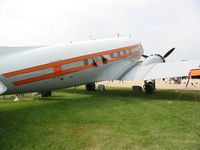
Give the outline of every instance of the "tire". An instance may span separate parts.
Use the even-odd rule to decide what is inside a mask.
[[[88,83],[90,84],[86,84],[86,90],[89,91],[95,91],[96,85],[95,87],[95,83]]]
[[[144,88],[147,94],[151,94],[155,93],[155,87],[154,83],[150,81],[150,82],[145,83]]]

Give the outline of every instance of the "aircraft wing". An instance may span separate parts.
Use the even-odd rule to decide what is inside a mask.
[[[145,65],[141,62],[131,68],[124,73],[119,79],[120,80],[145,80],[156,79],[167,78],[176,77],[189,76],[192,70],[199,70],[198,73],[200,73],[200,60],[192,60],[190,61],[186,61],[172,62],[158,63],[154,63]],[[197,74],[197,71],[196,72]]]

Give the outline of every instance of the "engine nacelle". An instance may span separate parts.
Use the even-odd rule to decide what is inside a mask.
[[[164,63],[165,61],[165,60],[161,55],[157,54],[154,54],[148,57],[144,60],[142,65],[147,65],[155,63]]]

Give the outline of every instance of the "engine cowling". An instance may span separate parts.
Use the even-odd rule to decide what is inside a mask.
[[[154,54],[150,56],[144,60],[143,65],[147,65],[155,63],[164,63],[165,61],[164,57],[160,56],[162,55],[156,54]]]
[[[142,54],[144,55],[141,55],[145,58],[147,59],[145,59],[143,64],[146,65],[156,63],[164,63],[165,62],[165,58],[166,58],[176,49],[174,48],[170,49],[164,56],[162,56],[159,54],[154,54],[150,56]]]

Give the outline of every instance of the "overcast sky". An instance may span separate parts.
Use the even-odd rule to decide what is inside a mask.
[[[91,36],[96,39],[109,38],[117,37],[117,32],[122,36],[127,36],[130,34],[134,38],[142,43],[146,54],[158,53],[162,55],[172,47],[176,47],[176,51],[168,58],[169,60],[184,59],[200,59],[200,0],[0,0],[0,46],[12,46],[16,45],[20,46],[27,45],[37,45],[61,43],[63,42],[89,40]]]

